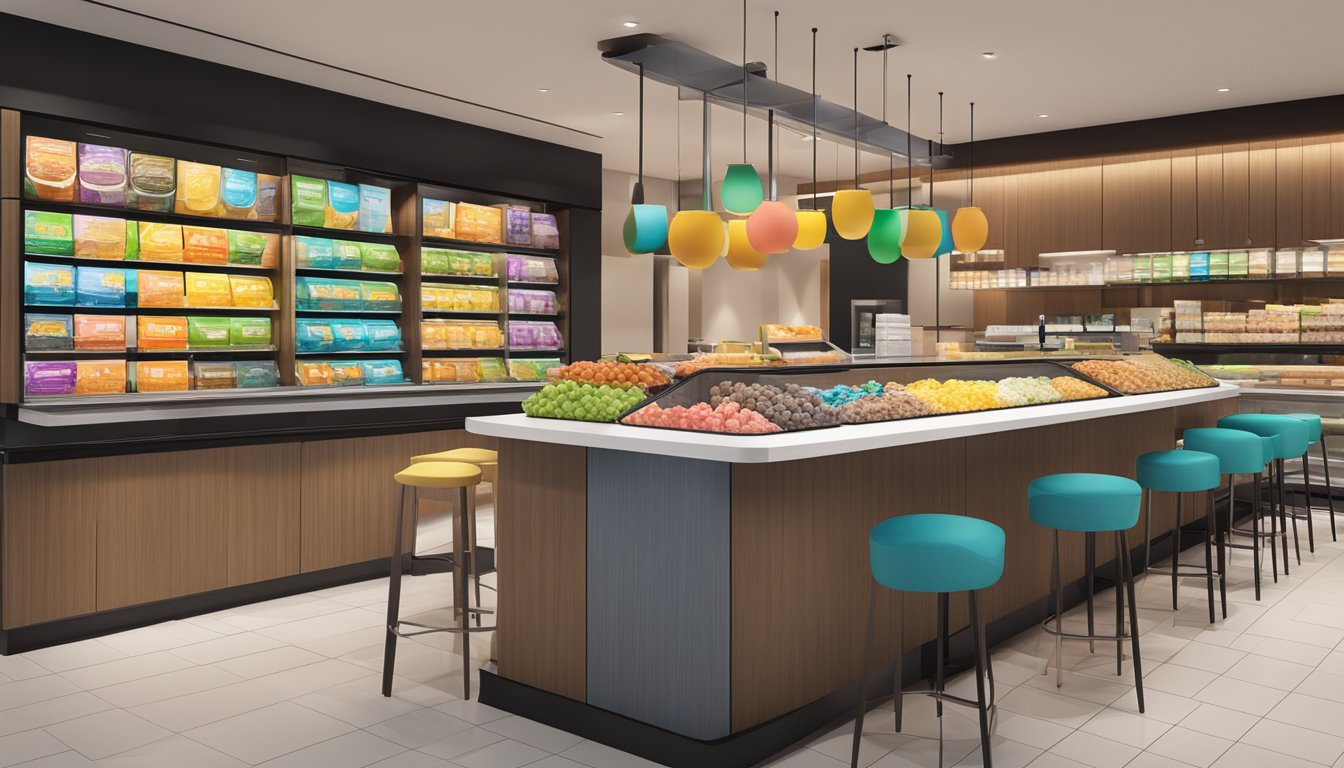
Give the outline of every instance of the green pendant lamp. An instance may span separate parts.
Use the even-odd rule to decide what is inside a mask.
[[[867,244],[871,259],[880,264],[893,264],[902,256],[901,246],[902,229],[900,213],[894,206],[894,157],[889,154],[889,208],[875,210],[871,229],[868,235]],[[882,118],[885,124],[888,120],[887,101],[888,52],[890,45],[890,34],[883,37],[883,72],[882,83],[883,101]]]
[[[725,210],[734,215],[741,216],[748,216],[760,205],[764,198],[761,180],[754,166],[747,162],[748,77],[746,55],[747,33],[747,2],[743,0],[742,98],[743,102],[743,163],[729,165],[720,189],[720,197]]]
[[[988,233],[988,221],[983,211],[974,205],[974,102],[970,102],[969,173],[969,197],[971,205],[958,209],[951,225],[953,239],[957,251],[968,254],[977,252],[982,249],[987,241]]]
[[[873,224],[875,211],[872,196],[869,190],[859,188],[859,154],[857,137],[859,113],[857,107],[858,81],[858,48],[854,48],[854,176],[855,190],[840,190],[835,193],[832,203],[832,222],[838,235],[845,240],[858,240],[867,236]]]
[[[623,227],[624,244],[628,252],[636,255],[653,253],[663,246],[667,239],[668,229],[667,208],[662,205],[645,204],[643,180],[644,140],[644,62],[639,63],[639,149],[638,166],[639,174],[632,195],[632,203]]]

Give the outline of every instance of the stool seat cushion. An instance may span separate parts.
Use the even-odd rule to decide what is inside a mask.
[[[1138,521],[1142,489],[1138,483],[1128,478],[1103,474],[1079,473],[1066,473],[1040,477],[1030,483],[1028,491],[1029,512],[1032,520],[1041,526],[1058,530],[1093,532],[1126,530],[1134,526]]]
[[[1136,464],[1136,477],[1140,486],[1151,491],[1174,492],[1192,492],[1208,490],[1219,486],[1221,481],[1219,460],[1216,455],[1186,448],[1187,449],[1151,451],[1140,455]]]
[[[1264,453],[1266,442],[1272,448],[1272,440],[1243,430],[1220,428],[1191,428],[1184,432],[1184,444],[1186,449],[1211,454],[1217,456],[1222,474],[1255,474],[1263,471],[1266,461]]]
[[[978,590],[992,586],[1001,578],[1004,568],[1005,534],[999,526],[977,518],[958,515],[932,514],[911,514],[892,518],[879,523],[870,531],[870,558],[873,578],[886,588],[910,592],[934,593]]]
[[[395,475],[396,481],[401,484],[421,488],[457,488],[473,486],[479,484],[482,474],[481,469],[475,465],[462,462],[435,461],[412,464]]]
[[[497,451],[486,449],[470,447],[461,448],[414,456],[411,460],[412,464],[434,461],[453,461],[474,464],[479,464],[498,461],[498,455]]]
[[[1244,430],[1263,436],[1272,438],[1274,445],[1274,459],[1290,459],[1299,457],[1306,452],[1309,445],[1309,431],[1306,423],[1293,417],[1275,414],[1244,413],[1226,416],[1218,421],[1218,427]]]
[[[1307,424],[1308,428],[1308,440],[1312,443],[1318,442],[1321,438],[1323,430],[1322,418],[1319,414],[1307,413],[1290,413],[1285,415],[1300,420]]]

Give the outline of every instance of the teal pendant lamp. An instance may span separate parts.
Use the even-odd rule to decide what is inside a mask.
[[[725,209],[731,214],[739,216],[747,216],[754,212],[764,199],[763,187],[759,176],[754,166],[747,162],[748,77],[746,55],[747,31],[747,2],[743,0],[743,57],[742,62],[743,136],[743,163],[729,165],[720,189],[720,199]]]
[[[666,206],[661,205],[645,204],[643,181],[644,139],[644,65],[641,61],[639,65],[639,151],[638,166],[639,174],[632,195],[632,203],[623,227],[623,240],[628,253],[639,255],[653,253],[663,246],[667,239],[668,229],[668,218]]]
[[[949,212],[945,209],[937,208],[934,196],[934,164],[931,152],[930,163],[930,188],[929,199],[931,204],[935,206],[934,210],[940,221],[941,235],[940,241],[935,252],[935,257],[950,254],[954,248],[953,236],[951,230]],[[944,92],[939,92],[939,155],[943,150],[944,143],[943,120],[943,102]]]
[[[870,257],[879,264],[892,264],[901,258],[902,223],[900,213],[894,206],[894,157],[889,154],[889,193],[888,208],[876,210],[867,240]],[[888,120],[887,99],[888,51],[890,47],[890,34],[883,37],[883,75],[882,79],[883,105],[882,117],[885,124]]]

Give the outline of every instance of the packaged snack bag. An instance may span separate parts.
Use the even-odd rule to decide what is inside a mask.
[[[187,343],[189,349],[223,349],[230,347],[230,318],[224,317],[187,316]]]
[[[118,394],[126,392],[126,363],[120,360],[101,360],[99,361],[80,361],[76,363],[75,395]]]
[[[293,236],[290,246],[294,249],[295,264],[301,268],[326,269],[335,268],[335,241],[330,239],[304,236]]]
[[[392,233],[391,218],[391,189],[372,185],[360,184],[358,188],[359,199],[358,228],[364,232]]]
[[[230,275],[210,273],[186,272],[185,277],[185,287],[186,307],[232,307],[233,303]]]
[[[188,365],[186,361],[152,360],[154,361],[136,361],[135,373],[136,392],[162,392],[185,391],[189,389]]]
[[[422,201],[422,234],[427,237],[454,238],[454,221],[455,205],[450,202],[425,198]]]
[[[329,361],[328,365],[333,373],[333,382],[339,386],[359,386],[365,383],[363,369],[359,361]]]
[[[275,304],[272,282],[269,277],[231,274],[227,276],[232,296],[233,306],[255,308],[272,308]]]
[[[220,212],[220,199],[222,170],[220,166],[186,161],[177,161],[177,192],[175,204],[175,212],[203,216],[218,216]]]
[[[298,352],[325,352],[333,349],[334,335],[330,320],[309,318],[297,318],[296,323],[296,348]]]
[[[440,320],[424,320],[421,324],[421,341],[422,349],[434,350],[447,349],[447,324]]]
[[[121,260],[125,257],[127,228],[125,220],[116,218],[81,215],[75,215],[73,219],[74,231],[74,255],[81,258],[116,260]]]
[[[360,310],[362,306],[359,281],[306,277],[298,277],[296,281],[296,298],[300,309],[341,310]]]
[[[267,174],[257,174],[257,201],[253,211],[253,218],[259,221],[278,221],[280,217],[278,192],[281,181],[280,177]]]
[[[392,351],[399,350],[401,346],[401,333],[399,328],[393,320],[363,320],[367,342],[367,349],[379,351]]]
[[[496,382],[505,380],[508,376],[508,372],[505,366],[503,358],[479,358],[478,363],[482,382]]]
[[[551,214],[531,213],[532,223],[532,247],[542,249],[556,249],[560,247],[558,227],[556,217]]]
[[[336,240],[332,241],[333,261],[333,268],[358,271],[362,269],[361,244],[353,241]]]
[[[335,372],[330,364],[326,362],[299,362],[296,366],[296,376],[301,386],[332,386],[335,382]]]
[[[128,151],[122,148],[81,143],[78,145],[79,165],[79,198],[80,202],[121,206],[125,204],[128,179]]]
[[[491,254],[483,253],[467,253],[470,261],[470,274],[475,276],[492,277],[496,275],[496,271],[494,262],[494,258]]]
[[[264,254],[267,247],[267,233],[259,233],[235,230],[227,230],[227,263],[238,265],[261,266]]]
[[[324,227],[327,186],[324,180],[296,175],[291,175],[291,223],[296,226]]]
[[[229,389],[238,387],[235,362],[211,362],[195,361],[192,370],[195,389]]]
[[[24,222],[24,251],[28,254],[74,256],[74,236],[73,217],[69,214],[34,211],[25,211]]]
[[[125,316],[105,315],[75,315],[73,319],[74,323],[74,348],[81,350],[109,350],[124,351],[127,346],[126,320]]]
[[[367,347],[368,338],[363,321],[353,319],[349,320],[333,319],[330,324],[333,341],[332,350],[337,351],[349,351],[362,350]]]
[[[157,316],[139,315],[137,319],[137,348],[145,350],[187,350],[188,325],[186,316]]]
[[[184,242],[182,225],[145,222],[139,222],[139,233],[140,261],[183,262]]]
[[[449,252],[445,249],[424,247],[421,250],[421,273],[427,275],[443,275],[450,274]]]
[[[184,273],[152,270],[139,270],[136,274],[138,306],[145,307],[184,307],[185,291]]]
[[[276,361],[240,361],[234,364],[237,386],[245,388],[275,387],[280,385],[280,379]]]
[[[359,189],[356,185],[333,181],[327,181],[327,187],[326,206],[324,210],[324,226],[328,228],[352,230],[356,228],[359,215]]]
[[[507,258],[508,268],[508,279],[512,281],[542,283],[559,283],[558,270],[554,259],[545,257],[509,254]]]
[[[26,262],[25,270],[24,303],[31,305],[74,306],[76,302],[75,284],[75,268],[67,265],[51,265]]]
[[[395,246],[390,244],[374,243],[360,243],[359,247],[362,267],[364,271],[397,273],[401,272],[401,263],[399,254]]]
[[[77,374],[75,361],[62,361],[60,362],[26,362],[24,367],[25,395],[30,396],[55,395],[67,395],[74,394]]]
[[[76,269],[76,305],[94,307],[124,307],[126,303],[126,274],[124,269],[89,267],[81,267]]]
[[[172,210],[176,194],[176,160],[170,157],[131,152],[129,156],[130,177],[127,192],[127,207],[141,210],[163,212]]]
[[[457,203],[455,207],[454,230],[456,239],[475,242],[481,239],[478,232],[479,212],[482,206],[466,203]]]
[[[485,206],[477,206],[476,234],[478,242],[495,243],[504,243],[503,224],[503,211],[498,208]]]
[[[520,381],[543,381],[547,379],[547,372],[551,369],[561,367],[561,361],[557,358],[540,358],[532,359],[509,360],[509,367],[511,377]]]
[[[401,306],[401,299],[397,285],[389,282],[360,281],[359,286],[364,310],[399,310]]]
[[[226,265],[229,260],[229,242],[227,230],[211,227],[183,226],[183,262],[217,265]]]
[[[361,362],[362,376],[364,383],[369,385],[400,384],[406,381],[401,364],[398,360],[376,360]]]
[[[505,206],[503,210],[504,218],[505,244],[512,246],[528,247],[532,246],[531,215],[530,209],[513,206]]]
[[[24,196],[30,199],[69,202],[75,199],[77,161],[76,146],[73,142],[28,135],[26,142]]]
[[[222,170],[220,195],[223,203],[223,215],[230,218],[245,219],[253,219],[258,195],[258,177],[255,172],[224,167]]]
[[[270,318],[238,317],[230,317],[229,322],[229,346],[240,348],[263,348],[272,346],[272,327]]]
[[[140,260],[139,231],[138,221],[130,220],[124,221],[125,237],[125,249],[123,257],[126,260]]]
[[[70,350],[74,348],[72,319],[70,315],[24,313],[24,350]]]

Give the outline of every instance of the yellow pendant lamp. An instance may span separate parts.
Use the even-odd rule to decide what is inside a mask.
[[[972,205],[957,210],[951,224],[952,236],[957,251],[964,253],[975,253],[984,247],[988,237],[988,221],[983,211],[974,205],[973,185],[974,181],[974,102],[970,102],[969,176],[969,197]]]
[[[748,221],[740,219],[732,219],[727,222],[727,252],[725,257],[730,267],[737,270],[748,271],[758,270],[766,264],[769,255],[754,248],[748,235]]]
[[[902,210],[902,254],[908,259],[925,259],[933,257],[942,238],[941,221],[935,212],[927,206],[915,207],[909,203],[913,200],[913,161],[910,118],[911,102],[912,74],[907,74],[907,207]]]
[[[811,29],[812,35],[812,172],[813,191],[812,210],[799,210],[795,212],[798,228],[798,233],[793,245],[794,250],[810,250],[820,247],[825,241],[827,233],[827,221],[825,212],[819,209],[817,202],[817,143],[816,120],[816,39],[817,27]]]
[[[706,172],[703,176],[702,209],[679,210],[672,219],[668,231],[667,241],[670,254],[681,264],[692,269],[704,269],[714,264],[723,254],[726,241],[725,229],[721,218],[717,212],[711,210],[710,174]],[[702,148],[702,166],[708,171],[708,157],[709,147],[707,143]],[[706,99],[702,104],[703,118],[708,125],[709,104]],[[707,130],[704,134],[707,140],[709,135]]]
[[[832,202],[832,221],[838,235],[843,239],[856,240],[864,238],[872,227],[875,208],[870,190],[859,189],[859,152],[857,139],[858,121],[857,95],[858,91],[857,63],[859,48],[854,49],[854,177],[855,189],[837,191]]]
[[[867,238],[867,245],[870,256],[877,264],[893,264],[902,257],[901,241],[902,237],[901,211],[896,210],[894,202],[894,156],[889,153],[889,168],[888,179],[889,197],[888,201],[889,207],[875,212],[874,220]],[[883,99],[882,119],[885,125],[888,121],[887,110],[887,100],[888,52],[891,46],[890,35],[883,35],[883,68],[882,87]]]

